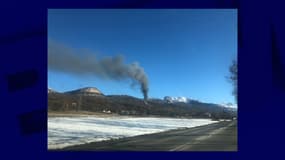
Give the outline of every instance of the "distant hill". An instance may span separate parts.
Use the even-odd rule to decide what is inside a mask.
[[[50,88],[48,88],[48,93],[58,93],[58,92]]]
[[[177,97],[165,96],[164,99],[166,102],[171,103],[181,102],[186,103],[190,101],[188,98],[184,97]]]
[[[103,93],[96,88],[94,87],[84,87],[86,88],[82,88],[66,92],[64,93],[67,94],[79,95],[88,96],[103,96]]]
[[[105,95],[96,88],[94,87],[87,87],[63,93],[53,92],[49,92],[54,94],[48,94],[48,107],[49,111],[61,111],[78,110],[98,112],[103,112],[110,111],[110,113],[114,113],[124,115],[132,115],[145,116],[149,115],[169,117],[182,117],[203,118],[224,119],[236,117],[237,112],[233,110],[223,106],[217,104],[205,103],[193,100],[187,101],[187,103],[181,102],[170,103],[164,100],[160,99],[149,99],[146,105],[143,100],[138,98],[126,95]]]

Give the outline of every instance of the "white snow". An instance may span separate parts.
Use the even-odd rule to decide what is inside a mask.
[[[170,103],[181,102],[186,103],[190,100],[188,98],[184,97],[176,97],[166,96],[165,95],[164,100],[170,102]]]
[[[68,146],[87,143],[90,142],[127,137],[160,132],[172,129],[183,128],[189,128],[198,126],[205,125],[217,122],[218,121],[212,121],[209,119],[188,119],[166,118],[153,118],[113,117],[104,118],[100,117],[49,117],[48,122],[48,149],[62,148]]]

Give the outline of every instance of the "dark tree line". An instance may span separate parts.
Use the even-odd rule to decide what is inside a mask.
[[[231,66],[230,64],[229,70],[230,74],[229,79],[233,86],[233,90],[232,93],[235,98],[235,99],[237,103],[238,89],[238,70],[237,61],[235,60],[233,60]]]
[[[229,111],[225,111],[224,108],[215,104],[210,104],[199,102],[193,101],[189,103],[174,103],[160,102],[149,100],[147,105],[140,99],[134,97],[128,96],[121,96],[116,95],[112,96],[82,96],[80,110],[85,111],[98,112],[102,112],[103,110],[118,114],[125,115],[132,115],[145,116],[150,115],[170,117],[183,117],[204,118],[225,119],[234,117],[236,113]],[[49,111],[59,111],[61,112],[73,110],[77,110],[79,102],[80,97],[77,95],[55,94],[49,94],[48,99],[48,105]],[[71,105],[75,103],[77,105]]]

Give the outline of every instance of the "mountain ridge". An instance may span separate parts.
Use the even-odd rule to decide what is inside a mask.
[[[69,94],[73,95],[90,96],[106,96],[110,97],[121,96],[121,97],[126,96],[130,97],[137,98],[129,95],[104,95],[98,88],[94,87],[83,87],[81,88],[75,89],[68,91],[63,92],[59,92],[51,88],[48,88],[48,93],[52,93]],[[181,96],[176,97],[170,96],[166,96],[162,99],[158,98],[149,98],[148,101],[153,101],[159,103],[168,103],[172,104],[179,103],[187,103],[189,104],[197,102],[206,104],[206,102],[202,102],[197,100]],[[218,104],[214,103],[208,103],[211,104],[218,105],[225,108],[231,108],[232,110],[236,110],[237,108],[234,104],[230,103],[222,103]]]
[[[195,100],[187,100],[187,103],[181,102],[181,101],[170,103],[162,99],[150,98],[145,104],[143,99],[127,95],[105,95],[96,88],[94,87],[85,87],[79,89],[65,92],[61,93],[55,91],[48,94],[48,107],[49,111],[62,111],[62,112],[74,110],[78,111],[80,110],[85,111],[98,112],[109,111],[112,113],[127,115],[151,115],[171,117],[184,117],[207,118],[230,118],[235,117],[237,112],[218,104],[209,103],[205,103]]]

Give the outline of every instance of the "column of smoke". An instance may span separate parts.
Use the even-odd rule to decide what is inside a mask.
[[[96,58],[93,53],[80,53],[76,50],[65,46],[54,41],[49,41],[48,46],[48,68],[51,70],[67,73],[73,74],[78,76],[87,75],[93,75],[101,78],[108,79],[116,80],[131,79],[135,84],[139,84],[144,97],[144,101],[146,102],[148,93],[148,80],[143,68],[139,66],[137,62],[130,64],[124,64],[123,58],[122,56],[108,57],[101,59]]]

